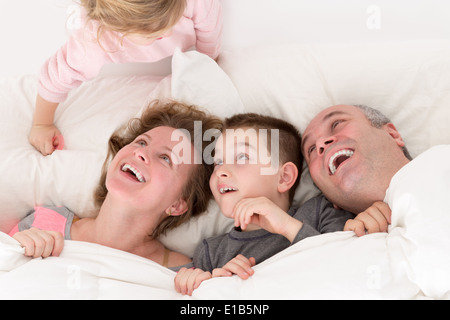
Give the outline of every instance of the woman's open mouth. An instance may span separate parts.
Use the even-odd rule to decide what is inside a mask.
[[[129,164],[124,164],[123,166],[122,164],[121,171],[122,171],[129,174],[132,177],[137,181],[142,183],[146,181],[142,174],[135,168]]]

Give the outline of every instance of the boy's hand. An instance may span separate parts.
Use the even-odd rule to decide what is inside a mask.
[[[63,141],[62,140],[62,136],[59,130],[53,125],[33,125],[30,132],[29,138],[29,142],[40,152],[45,156],[53,153],[54,150],[62,148]]]
[[[59,256],[64,246],[64,239],[63,235],[59,232],[42,230],[35,228],[30,228],[30,229],[15,233],[12,237],[16,240],[25,248],[25,256],[27,256],[35,258],[40,257],[45,258],[51,256]]]
[[[381,201],[377,201],[370,207],[361,213],[356,216],[355,219],[351,219],[347,221],[344,227],[344,231],[354,231],[358,237],[365,235],[366,233],[387,232],[388,230],[388,226],[391,222],[391,210],[388,204]]]
[[[189,269],[185,268],[181,268],[178,272],[174,280],[175,286],[176,291],[182,294],[191,296],[194,290],[198,288],[202,282],[211,278],[211,273],[197,268],[191,268]]]
[[[226,265],[221,268],[217,268],[213,270],[212,277],[224,277],[231,276],[234,274],[238,275],[242,279],[246,280],[247,279],[254,274],[254,270],[252,268],[256,263],[255,258],[252,257],[249,259],[240,254],[233,259],[229,261]]]
[[[292,242],[302,226],[302,222],[292,217],[271,201],[265,197],[260,197],[256,198],[246,198],[239,201],[235,206],[232,217],[235,219],[235,227],[240,226],[242,230],[245,230],[249,224],[254,224],[270,232],[282,235]]]

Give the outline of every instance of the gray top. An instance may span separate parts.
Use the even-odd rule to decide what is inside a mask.
[[[193,266],[200,269],[211,272],[214,268],[219,268],[223,266],[239,254],[241,254],[248,258],[254,257],[257,264],[285,249],[291,245],[290,241],[281,235],[271,233],[263,229],[253,231],[243,232],[238,228],[233,228],[229,233],[203,240],[201,244],[196,248],[193,259]],[[296,243],[305,238],[329,232],[342,231],[347,220],[355,218],[355,215],[346,211],[335,209],[331,203],[322,195],[320,195],[307,201],[305,204],[298,209],[293,207],[287,213],[304,223],[294,240],[292,244]]]

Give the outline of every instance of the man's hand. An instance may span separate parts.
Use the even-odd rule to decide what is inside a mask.
[[[355,219],[351,219],[347,221],[344,227],[344,231],[354,231],[358,237],[367,234],[375,233],[380,232],[388,232],[388,226],[391,222],[391,210],[389,206],[385,203],[381,201],[377,201],[370,207],[356,216]]]

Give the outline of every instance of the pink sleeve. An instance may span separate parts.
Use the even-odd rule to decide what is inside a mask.
[[[35,207],[33,212],[19,223],[9,232],[9,236],[13,237],[15,233],[19,232],[19,224],[21,225],[24,230],[29,229],[33,227],[43,230],[60,232],[64,236],[66,236],[66,226],[68,218],[64,215],[57,212],[49,208],[41,207]],[[27,217],[31,217],[32,219],[27,221]]]
[[[52,56],[47,60],[41,68],[39,75],[38,90],[39,95],[47,101],[60,103],[64,101],[68,95],[69,91],[81,85],[81,83],[96,76],[104,64],[108,62],[108,56],[104,50],[98,45],[95,31],[86,27],[76,31],[71,35],[66,43]]]
[[[197,39],[196,46],[197,51],[204,53],[215,59],[217,58],[220,52],[222,41],[222,30],[223,22],[221,1],[217,0],[187,0],[188,6],[186,11],[189,16],[189,18],[193,20]]]

